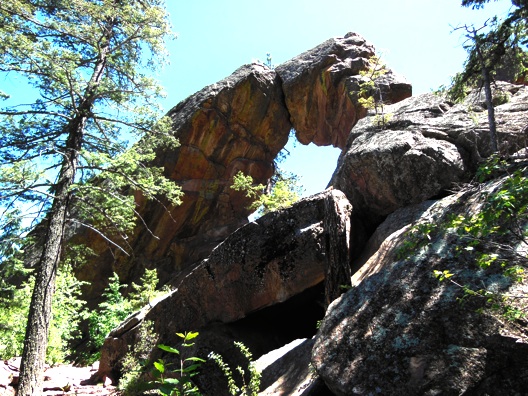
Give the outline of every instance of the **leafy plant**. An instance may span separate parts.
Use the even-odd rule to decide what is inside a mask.
[[[130,348],[123,360],[122,365],[122,369],[123,375],[119,381],[119,388],[123,393],[124,396],[131,396],[142,395],[153,387],[149,383],[142,379],[142,375],[145,373],[146,369],[150,364],[149,359],[149,355],[151,351],[151,346],[157,343],[157,335],[154,330],[153,322],[147,321],[140,326],[136,341]]]
[[[383,93],[379,84],[379,81],[388,71],[385,64],[381,60],[379,56],[372,56],[369,60],[369,69],[360,71],[360,75],[363,79],[359,84],[359,91],[357,95],[359,104],[365,108],[370,110],[374,110],[375,115],[372,121],[373,124],[384,129],[386,125],[390,120],[392,115],[384,112],[384,104]]]
[[[198,374],[199,369],[201,365],[206,360],[196,357],[192,357],[184,358],[178,349],[164,345],[158,345],[158,348],[166,352],[179,356],[179,366],[174,370],[169,371],[169,365],[165,363],[162,359],[154,362],[156,380],[153,384],[163,396],[184,396],[182,395],[200,396],[199,390],[192,381],[192,377]],[[183,340],[182,347],[188,348],[194,345],[191,341],[196,338],[199,334],[198,332],[175,333]]]
[[[275,175],[272,181],[272,185],[268,192],[266,186],[259,184],[255,185],[252,177],[248,175],[244,175],[241,170],[233,177],[233,184],[231,188],[237,191],[241,191],[245,192],[246,197],[250,198],[253,202],[250,206],[251,209],[258,209],[258,213],[262,215],[270,212],[288,207],[297,201],[300,197],[302,188],[298,184],[298,180],[296,176],[291,174],[279,173]]]
[[[102,346],[107,335],[112,330],[128,316],[132,311],[132,304],[122,295],[121,291],[126,285],[120,283],[119,276],[115,273],[109,279],[109,283],[102,294],[103,300],[99,305],[97,310],[92,310],[88,315],[90,346],[95,353],[91,358],[92,361],[98,360],[100,354],[99,350]]]
[[[408,257],[412,254],[416,254],[420,249],[425,248],[432,239],[431,235],[437,230],[437,226],[433,223],[428,221],[424,221],[414,225],[406,232],[405,239],[396,252],[396,256],[398,260],[404,259]]]
[[[524,166],[516,169],[509,169],[505,162],[495,157],[481,167],[477,175],[480,179],[485,179],[499,171],[506,172],[506,176],[496,188],[483,196],[484,200],[479,210],[472,215],[460,214],[451,216],[441,226],[444,231],[456,235],[457,239],[452,248],[454,256],[458,258],[459,263],[470,263],[483,270],[500,271],[504,277],[515,283],[524,282],[528,265],[528,258],[525,250],[518,246],[527,246],[528,238],[528,230],[525,225],[528,220],[528,167]],[[507,320],[515,320],[527,314],[518,307],[515,301],[526,296],[514,295],[491,290],[485,287],[480,288],[475,285],[467,285],[459,284],[456,280],[456,275],[447,270],[435,270],[434,275],[441,281],[448,281],[463,290],[464,294],[460,301],[473,297],[484,298],[487,307],[502,314]]]
[[[146,269],[144,274],[140,279],[140,285],[132,283],[133,290],[126,298],[121,291],[128,285],[121,284],[118,276],[115,272],[109,280],[109,284],[105,289],[102,295],[103,300],[99,305],[97,310],[93,310],[86,314],[89,325],[89,337],[90,349],[95,353],[87,359],[87,362],[93,362],[99,358],[99,349],[101,348],[108,333],[121,323],[125,318],[133,312],[139,309],[154,298],[165,291],[155,290],[158,283],[156,270],[150,270]]]
[[[52,306],[52,322],[50,326],[50,335],[46,355],[46,363],[51,364],[65,363],[71,354],[70,343],[79,335],[78,326],[83,317],[82,313],[85,303],[80,298],[82,282],[78,281],[72,274],[70,261],[59,266],[59,280],[57,284],[56,296]],[[20,286],[10,285],[9,292],[0,298],[0,354],[0,358],[7,359],[21,354],[25,336],[25,329],[31,296],[31,291],[34,281],[34,276],[29,276]]]
[[[165,287],[160,290],[157,289],[158,283],[159,282],[156,269],[150,270],[146,268],[144,273],[140,280],[139,284],[132,282],[132,288],[133,290],[130,294],[129,299],[133,310],[137,310],[150,303],[154,299],[169,291]]]
[[[220,354],[212,352],[209,355],[209,359],[213,360],[221,370],[225,376],[228,382],[228,389],[230,394],[234,396],[257,396],[260,388],[260,383],[261,375],[257,370],[252,362],[252,355],[248,348],[241,342],[234,342],[235,345],[248,362],[247,368],[249,377],[249,381],[246,381],[246,371],[240,366],[236,366],[236,371],[239,375],[241,379],[242,384],[237,384],[233,374],[233,371],[229,365],[225,363],[224,359]]]

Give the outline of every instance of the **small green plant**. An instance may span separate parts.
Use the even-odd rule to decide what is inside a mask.
[[[146,369],[149,365],[149,355],[151,351],[151,346],[157,343],[158,337],[154,330],[153,322],[146,320],[140,327],[134,344],[128,347],[130,348],[123,360],[122,369],[123,376],[119,381],[119,390],[122,391],[124,396],[130,396],[143,395],[145,391],[152,389],[149,383],[142,379],[142,374],[146,373]]]
[[[478,289],[474,289],[467,285],[462,285],[451,278],[455,275],[446,270],[441,271],[437,270],[434,270],[435,277],[441,282],[448,281],[458,287],[463,291],[463,296],[458,299],[462,304],[469,298],[479,298],[484,300],[487,308],[502,315],[506,320],[513,321],[520,319],[527,314],[521,309],[512,304],[512,300],[518,298],[523,298],[526,296],[512,295],[491,291],[485,288]],[[477,309],[477,312],[481,313],[484,311],[484,307]]]
[[[102,294],[103,300],[99,305],[97,309],[85,313],[85,318],[87,319],[89,327],[89,347],[93,354],[88,356],[83,356],[83,360],[87,363],[91,363],[99,359],[99,351],[108,333],[116,327],[129,315],[151,301],[154,298],[165,292],[165,290],[155,290],[158,283],[157,273],[156,270],[150,270],[146,269],[144,274],[140,279],[140,284],[131,283],[133,291],[126,297],[120,291],[128,286],[121,283],[117,274],[115,272],[109,279],[109,284]]]
[[[385,113],[384,104],[383,93],[379,85],[379,79],[389,72],[386,66],[381,60],[379,56],[372,56],[369,60],[369,68],[360,72],[362,80],[359,84],[359,91],[357,95],[357,102],[363,107],[370,110],[374,110],[375,114],[372,120],[372,123],[383,130],[392,117],[392,114]]]
[[[470,262],[480,269],[498,271],[511,282],[519,283],[524,281],[528,264],[528,258],[524,249],[518,249],[518,246],[526,246],[528,239],[528,231],[525,225],[528,220],[528,167],[522,167],[517,169],[509,168],[507,163],[495,156],[481,166],[477,174],[478,180],[485,180],[499,172],[507,174],[502,183],[490,192],[483,194],[484,200],[479,211],[471,215],[460,214],[449,217],[443,228],[457,236],[457,242],[453,246],[453,252],[460,262]],[[496,312],[501,313],[507,320],[515,320],[527,314],[517,307],[515,301],[526,296],[513,295],[473,286],[459,284],[455,281],[452,273],[446,270],[433,272],[440,282],[447,280],[464,291],[463,301],[471,297],[478,297],[486,300],[486,306]]]
[[[249,208],[254,210],[258,209],[258,213],[262,215],[270,212],[288,207],[297,201],[300,197],[302,188],[298,185],[298,181],[296,176],[289,174],[285,174],[280,172],[276,175],[275,180],[268,193],[265,185],[259,184],[255,185],[252,177],[240,171],[233,177],[233,184],[231,188],[237,191],[241,191],[245,192],[246,197],[250,198],[253,202]]]
[[[128,316],[132,311],[132,304],[122,295],[121,291],[126,285],[120,283],[118,275],[115,273],[109,279],[109,284],[102,294],[104,301],[99,304],[98,310],[94,310],[88,313],[89,332],[90,342],[90,346],[96,353],[91,357],[90,361],[98,360],[99,356],[99,351],[108,333],[112,330]]]
[[[145,269],[144,275],[140,279],[139,284],[132,282],[132,288],[133,290],[130,294],[129,299],[133,310],[138,310],[163,294],[167,293],[169,290],[165,288],[157,289],[158,283],[159,282],[156,269],[151,270]]]
[[[242,383],[240,385],[236,383],[231,367],[227,364],[225,362],[223,358],[220,354],[212,352],[209,355],[209,359],[213,360],[223,373],[228,381],[228,389],[230,394],[234,396],[257,396],[260,388],[260,380],[261,376],[255,367],[252,361],[252,355],[248,348],[241,342],[234,342],[235,345],[246,359],[248,362],[248,369],[249,381],[246,381],[246,371],[240,366],[236,366],[236,372],[240,375]]]
[[[437,229],[437,225],[431,222],[426,221],[414,225],[406,232],[404,241],[395,253],[398,260],[405,259],[414,254],[417,254],[419,250],[426,247],[431,240],[431,236]]]
[[[200,395],[199,390],[192,381],[192,377],[198,374],[201,365],[206,360],[196,357],[184,358],[180,353],[180,351],[172,347],[161,344],[157,347],[166,352],[179,356],[179,367],[172,371],[169,371],[169,365],[162,358],[154,363],[156,380],[153,384],[158,391],[164,396],[181,396],[185,395],[196,396]],[[196,338],[199,334],[198,332],[187,332],[183,333],[175,333],[183,340],[182,347],[188,348],[194,345],[191,341]]]
[[[46,352],[46,363],[53,365],[66,362],[71,354],[70,342],[78,336],[78,326],[82,318],[82,313],[85,303],[80,298],[82,281],[81,283],[72,275],[71,262],[67,261],[59,266],[57,288],[52,306],[52,319],[49,340]],[[0,295],[0,358],[5,359],[21,355],[25,336],[25,329],[31,296],[31,292],[35,279],[31,273],[27,280],[17,287],[7,284]]]
[[[472,106],[468,106],[467,113],[472,122],[474,126],[479,126],[479,120],[478,115],[474,110]]]

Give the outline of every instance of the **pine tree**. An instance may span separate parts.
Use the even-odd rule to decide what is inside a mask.
[[[491,150],[497,153],[498,147],[497,134],[492,92],[492,86],[496,72],[503,65],[507,58],[509,64],[513,59],[514,63],[507,66],[517,71],[518,78],[525,77],[527,62],[527,57],[524,49],[527,39],[528,3],[524,0],[512,0],[513,6],[518,7],[513,9],[505,20],[500,21],[495,17],[478,29],[473,26],[464,25],[456,29],[463,29],[468,43],[465,47],[468,53],[468,57],[464,65],[464,70],[454,77],[452,86],[448,92],[453,100],[459,100],[465,97],[467,88],[477,87],[484,88],[488,113],[488,118],[490,134]],[[462,0],[462,6],[472,6],[475,10],[482,7],[490,0]]]
[[[147,198],[156,198],[163,194],[166,203],[179,204],[180,189],[163,176],[162,169],[145,165],[153,159],[157,146],[178,144],[168,132],[170,124],[166,119],[159,119],[154,102],[162,92],[154,80],[146,76],[163,63],[164,41],[170,33],[163,0],[11,0],[0,3],[0,72],[5,80],[18,75],[17,84],[30,86],[23,101],[9,100],[0,111],[0,204],[2,214],[0,227],[11,231],[0,235],[0,244],[22,245],[26,222],[13,220],[20,214],[28,215],[34,220],[29,227],[39,221],[42,230],[36,264],[36,273],[27,326],[18,392],[19,396],[40,394],[44,359],[51,316],[51,305],[58,265],[67,237],[65,230],[85,225],[118,247],[136,223],[134,195],[138,190]],[[132,138],[142,137],[141,143],[129,148],[122,137],[125,132]],[[13,237],[13,227],[4,228],[4,224],[21,226],[18,240]],[[36,99],[28,104],[27,97],[34,94]],[[3,247],[0,252],[10,251]]]

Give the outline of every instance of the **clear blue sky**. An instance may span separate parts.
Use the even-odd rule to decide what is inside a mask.
[[[510,0],[491,2],[482,11],[460,7],[461,0],[324,0],[271,0],[255,2],[246,0],[203,0],[183,1],[167,0],[174,31],[178,33],[178,38],[169,44],[170,62],[161,76],[161,82],[166,87],[167,97],[163,105],[166,110],[200,89],[227,76],[240,66],[257,59],[264,60],[267,52],[272,54],[274,64],[278,65],[332,37],[341,37],[351,31],[361,34],[375,46],[391,69],[406,77],[412,84],[414,95],[429,91],[449,82],[452,75],[461,69],[466,54],[462,46],[461,32],[452,32],[454,26],[474,23],[476,27],[492,15],[504,16],[512,5]],[[283,167],[300,175],[308,195],[324,189],[335,167],[339,149],[320,148],[298,144]]]

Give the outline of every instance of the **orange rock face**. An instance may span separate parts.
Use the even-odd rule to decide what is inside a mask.
[[[242,193],[232,190],[233,177],[239,170],[252,176],[256,183],[266,183],[274,172],[273,160],[286,143],[291,126],[288,113],[285,106],[280,82],[275,72],[261,65],[250,65],[242,67],[225,80],[207,87],[182,102],[168,113],[174,124],[174,133],[181,145],[178,149],[158,152],[155,165],[164,167],[166,175],[180,184],[184,193],[182,204],[176,207],[167,208],[137,197],[140,213],[150,232],[138,222],[136,234],[127,241],[133,250],[130,257],[118,251],[114,252],[96,237],[91,239],[99,255],[89,269],[78,274],[80,279],[91,282],[91,289],[88,294],[96,296],[105,288],[107,278],[114,270],[118,273],[122,282],[131,283],[140,277],[145,268],[157,268],[160,280],[166,282],[183,268],[207,256],[214,246],[247,221],[249,200]]]
[[[376,54],[374,47],[358,34],[349,33],[343,38],[333,38],[277,67],[277,71],[282,79],[286,102],[297,138],[302,144],[314,143],[319,146],[333,145],[335,147],[344,148],[350,131],[357,121],[366,115],[366,110],[357,103],[352,93],[359,90],[360,72],[368,69],[368,59]],[[386,99],[392,103],[411,96],[411,85],[389,72],[385,82]]]

